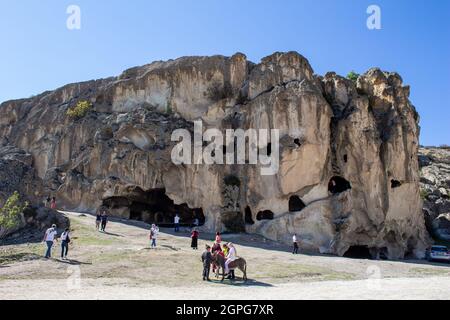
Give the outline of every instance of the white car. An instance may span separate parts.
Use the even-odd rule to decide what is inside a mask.
[[[449,249],[445,246],[442,246],[436,245],[431,247],[427,253],[427,257],[428,261],[439,260],[450,262],[450,253]]]

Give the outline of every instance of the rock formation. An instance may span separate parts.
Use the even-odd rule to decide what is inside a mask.
[[[199,217],[205,231],[226,230],[258,233],[271,239],[289,243],[293,233],[297,233],[303,249],[341,255],[355,251],[368,251],[373,256],[385,255],[390,258],[402,258],[408,255],[422,256],[428,243],[419,191],[418,142],[418,115],[409,100],[409,87],[403,85],[400,75],[372,69],[359,77],[356,83],[333,73],[317,76],[306,59],[296,52],[274,53],[257,64],[249,62],[244,55],[182,58],[129,69],[118,77],[68,85],[29,99],[6,102],[0,106],[0,145],[17,147],[32,155],[34,168],[43,189],[41,196],[51,191],[66,209],[92,212],[102,205],[108,206],[113,214],[123,217],[161,223],[170,223],[175,213],[180,212],[183,222],[190,222],[194,216]],[[193,121],[202,120],[203,129],[278,129],[280,136],[280,167],[276,175],[261,175],[261,165],[176,165],[171,160],[171,151],[177,142],[171,141],[171,133],[180,127],[194,132]],[[93,106],[91,112],[76,121],[65,113],[79,101],[90,101]],[[271,142],[267,142],[264,148],[270,154]],[[224,147],[225,151],[233,149],[232,145]]]
[[[420,148],[419,162],[421,169],[420,185],[421,189],[421,195],[424,200],[424,212],[427,228],[434,237],[443,240],[450,241],[450,148],[443,148]]]

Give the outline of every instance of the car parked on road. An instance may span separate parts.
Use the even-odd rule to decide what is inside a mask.
[[[450,262],[450,253],[449,249],[445,246],[437,245],[433,245],[427,252],[427,260],[431,262],[432,261],[445,261]]]

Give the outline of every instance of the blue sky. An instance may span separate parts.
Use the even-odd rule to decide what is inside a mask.
[[[450,1],[364,0],[285,0],[240,0],[130,0],[126,1],[112,0],[0,0],[0,101],[26,97],[70,83],[116,75],[127,68],[157,60],[164,60],[187,55],[202,55],[244,53],[253,61],[257,62],[263,57],[277,51],[296,50],[308,58],[316,73],[321,74],[331,70],[343,75],[352,70],[361,73],[374,66],[401,73],[405,83],[411,85],[411,99],[421,115],[421,143],[427,145],[450,144]],[[381,7],[382,30],[368,30],[366,26],[366,8],[373,3]],[[81,30],[68,30],[66,9],[73,3],[81,8]]]

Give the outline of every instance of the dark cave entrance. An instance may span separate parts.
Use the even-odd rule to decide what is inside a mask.
[[[245,223],[249,225],[253,225],[255,222],[253,220],[252,214],[251,210],[249,206],[248,205],[245,209]]]
[[[301,199],[301,198],[295,195],[289,198],[289,212],[295,212],[303,210],[306,206],[304,202]]]
[[[402,185],[400,181],[392,179],[391,182],[391,187],[392,189],[400,187]]]
[[[348,249],[344,255],[344,257],[350,258],[361,259],[372,259],[372,256],[368,247],[369,246],[356,245],[358,246],[352,246]]]
[[[351,189],[351,185],[349,181],[348,181],[342,177],[338,176],[333,176],[330,180],[328,187],[329,192],[333,194],[338,194]]]
[[[264,220],[273,220],[274,216],[274,214],[273,212],[269,210],[264,210],[266,211],[262,211],[258,212],[257,216],[257,220],[259,221]]]
[[[156,223],[163,227],[168,227],[172,226],[174,217],[178,213],[181,219],[181,224],[191,225],[197,217],[200,226],[205,223],[205,218],[202,208],[197,208],[193,209],[189,208],[187,204],[176,205],[166,194],[164,189],[153,189],[148,191],[144,191],[139,188],[135,188],[129,195],[121,197],[114,197],[103,200],[103,205],[111,209],[123,208],[124,207],[129,208],[130,212],[129,219],[133,220],[142,221],[149,223]]]

